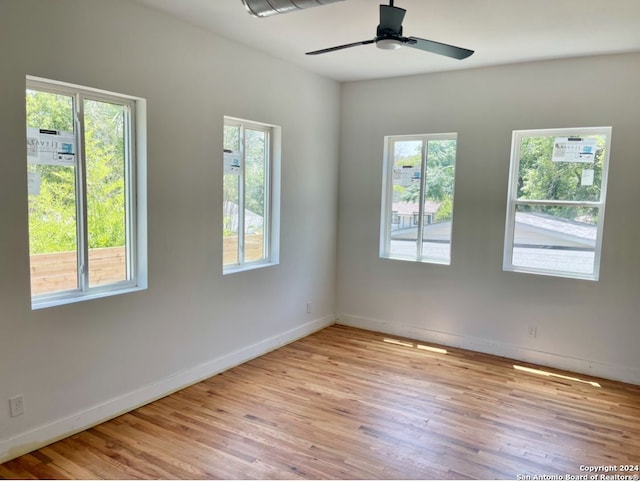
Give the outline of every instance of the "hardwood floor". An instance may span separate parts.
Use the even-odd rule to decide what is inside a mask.
[[[433,351],[423,343],[336,325],[129,413],[0,466],[0,477],[27,479],[403,479],[513,479],[544,474],[590,476],[581,466],[618,466],[617,474],[634,477],[640,474],[639,470],[624,471],[621,464],[640,464],[640,387],[535,367],[509,360],[456,349]],[[540,369],[547,373],[514,369],[514,365]]]

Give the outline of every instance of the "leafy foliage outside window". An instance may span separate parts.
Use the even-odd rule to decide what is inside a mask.
[[[125,246],[124,197],[124,163],[123,106],[88,100],[84,103],[85,113],[85,145],[87,172],[87,203],[92,211],[88,214],[90,248]],[[30,232],[30,254],[52,253],[76,250],[76,178],[75,167],[45,165],[29,165],[29,171],[39,173],[41,177],[39,194],[29,196]],[[34,90],[27,90],[27,127],[65,131],[73,131],[73,97]]]
[[[553,161],[552,157],[554,141],[554,136],[533,137],[523,137],[521,146],[519,170],[517,185],[517,199],[522,201],[533,200],[566,201],[591,201],[596,202],[600,200],[602,179],[605,140],[603,136],[594,136],[599,144],[592,164]],[[535,211],[555,216],[561,215],[578,221],[597,223],[597,217],[593,218],[593,210],[587,207],[573,206],[533,206],[523,205],[523,211]],[[583,172],[586,168],[593,170],[593,181],[587,184],[583,183]]]
[[[456,140],[439,140],[427,142],[427,154],[426,199],[438,203],[439,207],[435,214],[434,222],[440,222],[452,220],[453,208],[453,198],[455,174]],[[401,202],[418,202],[420,191],[420,184],[416,183],[406,187],[395,185],[394,189],[399,195]],[[420,166],[422,155],[422,143],[419,143],[413,148],[414,152],[406,156],[399,155],[396,159],[396,163],[405,166]]]

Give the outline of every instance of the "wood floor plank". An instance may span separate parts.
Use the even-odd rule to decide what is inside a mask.
[[[585,475],[580,465],[640,464],[640,387],[534,366],[512,360],[336,325],[169,396],[32,453],[0,465],[0,478],[12,479],[412,479],[507,479],[539,475]]]

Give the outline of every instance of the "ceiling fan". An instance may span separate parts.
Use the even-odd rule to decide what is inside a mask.
[[[414,37],[402,37],[402,23],[407,10],[394,6],[394,0],[389,0],[389,5],[380,5],[380,22],[377,28],[376,36],[374,39],[351,43],[305,53],[308,55],[317,55],[357,46],[375,43],[378,48],[389,50],[397,49],[404,45],[425,51],[438,54],[457,59],[463,59],[468,57],[474,53],[474,51],[459,47],[430,40]]]

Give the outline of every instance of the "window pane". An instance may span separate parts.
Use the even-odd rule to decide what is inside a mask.
[[[31,295],[55,292],[78,288],[78,266],[76,208],[76,150],[74,134],[73,97],[27,89],[26,94],[28,191],[31,280]]]
[[[595,208],[556,206],[539,206],[517,205],[516,210],[512,264],[517,267],[551,270],[570,273],[593,274],[599,209]]]
[[[223,265],[239,264],[239,239],[238,235],[239,225],[239,219],[238,215],[240,202],[239,194],[240,188],[240,126],[224,125],[223,138],[225,152],[223,184]]]
[[[90,287],[119,282],[129,279],[127,267],[127,250],[126,241],[127,235],[125,174],[126,158],[125,147],[127,143],[125,136],[126,111],[125,106],[92,100],[84,100],[85,151],[87,195],[87,220],[89,251],[88,269]]]
[[[244,223],[245,241],[245,262],[257,261],[265,258],[264,243],[264,231],[266,212],[266,188],[265,184],[267,164],[267,153],[266,132],[246,128],[245,133],[245,184],[245,219]]]
[[[393,143],[392,199],[391,208],[390,239],[389,255],[393,256],[415,258],[417,254],[418,226],[420,194],[420,181],[422,173],[422,158],[423,140],[398,140]]]
[[[232,125],[224,125],[223,137],[224,149],[228,151],[238,153],[240,150],[240,127]]]
[[[602,173],[606,136],[565,137],[559,136],[547,136],[545,137],[526,137],[522,139],[520,154],[517,199],[523,200],[599,201],[601,193]]]
[[[437,261],[450,263],[451,228],[452,224],[456,150],[456,140],[429,140],[427,144],[427,163],[425,185],[425,194],[423,240],[422,256]]]
[[[239,241],[238,237],[239,221],[238,215],[239,197],[239,175],[225,173],[223,180],[223,265],[237,264],[239,262],[238,255]]]

